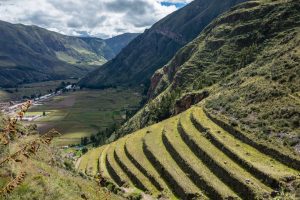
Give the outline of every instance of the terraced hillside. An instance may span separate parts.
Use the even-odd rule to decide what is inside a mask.
[[[126,190],[135,189],[150,195],[154,198],[187,199],[268,199],[276,197],[291,199],[296,199],[295,189],[300,185],[300,157],[292,156],[286,150],[273,148],[272,145],[262,144],[250,139],[245,133],[241,132],[221,121],[204,109],[203,105],[194,106],[182,113],[159,123],[145,128],[104,146],[91,150],[78,161],[78,170],[92,176],[101,175],[105,180],[113,182]]]

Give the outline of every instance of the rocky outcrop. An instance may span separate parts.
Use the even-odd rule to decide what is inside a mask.
[[[193,105],[197,104],[198,103],[209,96],[209,92],[208,91],[204,91],[200,93],[190,93],[184,96],[178,100],[176,101],[174,111],[175,112],[174,114],[176,115],[188,109]]]
[[[155,72],[151,79],[151,84],[147,95],[149,100],[154,98],[168,87],[173,80],[176,73],[180,66],[186,62],[194,52],[196,46],[192,44],[194,44],[195,43],[190,43],[189,45],[179,50],[171,61],[171,62]]]
[[[159,84],[162,85],[161,81],[164,75],[164,71],[162,70],[165,68],[161,68],[163,69],[159,70],[152,76],[150,86],[148,90],[147,96],[149,100],[150,99],[153,98],[154,94],[158,93],[156,91],[158,87]]]

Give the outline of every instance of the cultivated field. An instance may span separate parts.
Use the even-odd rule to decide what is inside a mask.
[[[34,106],[26,115],[33,115],[45,112],[46,116],[40,118],[33,122],[37,124],[41,132],[44,132],[52,128],[54,128],[64,134],[56,140],[57,145],[79,144],[82,137],[88,137],[96,133],[100,130],[110,127],[113,123],[117,122],[119,123],[124,120],[126,110],[131,110],[136,109],[142,97],[132,90],[114,89],[108,89],[106,90],[84,90],[73,92],[68,92],[62,95],[53,98],[44,102],[44,105]]]

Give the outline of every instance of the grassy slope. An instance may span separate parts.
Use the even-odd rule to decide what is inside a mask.
[[[35,162],[34,167],[31,167],[26,179],[24,183],[11,194],[7,199],[16,200],[21,200],[43,199],[47,200],[66,199],[64,200],[73,199],[81,199],[83,194],[89,199],[103,199],[107,198],[112,199],[118,199],[117,197],[110,195],[102,190],[96,183],[90,180],[85,179],[66,170],[56,167],[49,166],[47,163],[39,162]]]
[[[81,77],[96,66],[104,63],[107,59],[104,58],[105,53],[109,48],[102,39],[95,39],[99,47],[102,45],[102,51],[95,51],[90,45],[80,38],[66,36],[34,26],[16,25],[1,21],[0,24],[1,35],[0,44],[0,75],[1,79],[0,86],[16,85],[23,83],[42,81],[54,79],[74,77]]]
[[[12,200],[29,200],[36,199],[51,200],[62,199],[66,200],[77,199],[83,199],[84,195],[88,199],[94,200],[101,199],[122,199],[109,193],[102,188],[100,188],[94,180],[81,177],[76,173],[66,169],[64,161],[59,152],[55,147],[41,147],[37,155],[38,156],[32,156],[32,158],[18,166],[18,165],[12,163],[13,168],[8,166],[8,171],[4,168],[0,168],[1,175],[5,175],[0,177],[0,188],[2,188],[10,179],[6,177],[6,172],[13,171],[13,173],[17,173],[21,170],[26,172],[25,181],[19,186],[5,199]],[[36,136],[29,136],[31,137],[26,139],[32,139]],[[2,147],[0,153],[2,156],[3,154]],[[1,200],[4,197],[0,197]]]
[[[169,96],[172,92],[177,91],[177,95],[185,96],[187,93],[208,90],[210,94],[209,100],[206,105],[214,113],[241,124],[246,129],[264,141],[270,137],[279,139],[280,143],[295,145],[299,143],[299,99],[297,95],[300,91],[299,74],[299,43],[300,39],[299,26],[299,1],[265,1],[261,0],[239,5],[217,19],[206,28],[197,38],[182,49],[175,56],[165,67],[157,72],[153,77],[157,76],[161,77],[152,88],[150,96],[155,97],[134,117],[119,131],[125,133],[159,121],[158,114],[164,104],[163,97]],[[164,112],[173,112],[175,99],[171,99],[170,106]]]

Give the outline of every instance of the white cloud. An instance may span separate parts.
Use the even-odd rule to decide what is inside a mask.
[[[192,0],[25,0],[0,0],[0,20],[8,21],[12,23],[21,23],[29,25],[36,25],[65,34],[72,35],[78,35],[82,33],[86,33],[102,37],[108,37],[120,34],[126,32],[143,32],[145,28],[148,28],[157,21],[177,9],[175,5],[165,6],[161,4],[162,2],[177,3],[188,3]]]

